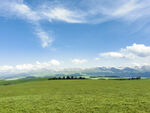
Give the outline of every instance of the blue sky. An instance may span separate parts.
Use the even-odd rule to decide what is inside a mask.
[[[0,0],[0,68],[0,72],[10,71],[17,70],[21,70],[26,71],[32,68],[38,67],[38,69],[58,67],[85,67],[108,66],[138,66],[149,65],[150,61],[150,29],[149,25],[150,15],[150,2],[147,0],[114,0],[116,1],[108,0]]]

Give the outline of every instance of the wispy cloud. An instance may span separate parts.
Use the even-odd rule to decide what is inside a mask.
[[[23,3],[23,0],[22,1],[20,0],[15,0],[11,1],[7,0],[6,1],[2,1],[2,5],[0,5],[1,12],[0,10],[0,12],[1,16],[12,17],[12,16],[14,17],[15,16],[22,19],[27,20],[27,22],[31,23],[34,27],[35,29],[34,31],[37,36],[37,38],[38,36],[40,40],[41,38],[41,44],[43,48],[44,48],[50,45],[53,41],[53,37],[49,35],[52,35],[42,29],[41,24],[40,26],[40,21],[42,18],[42,17],[38,12],[33,10],[27,5]],[[3,13],[2,15],[2,12],[5,12],[5,14]]]
[[[126,21],[131,22],[136,21],[140,19],[149,20],[150,15],[149,10],[150,12],[150,4],[148,0],[141,0],[143,1],[137,0],[117,0],[113,1],[109,0],[82,0],[82,5],[80,6],[85,7],[80,9],[77,11],[82,11],[82,15],[80,16],[84,16],[86,23],[100,23],[113,20]]]
[[[80,16],[77,12],[75,12],[62,8],[56,8],[52,9],[50,11],[46,11],[42,12],[44,16],[46,16],[47,19],[47,16],[50,21],[51,23],[52,21],[53,20],[57,20],[64,21],[68,23],[84,23],[84,19],[83,21],[81,14]]]
[[[14,13],[16,13],[16,15],[21,17],[32,21],[36,21],[40,20],[40,16],[38,16],[37,12],[36,12],[31,9],[25,4],[21,3],[23,4],[19,4],[15,3],[16,4],[11,4],[11,8]]]
[[[52,34],[45,32],[42,28],[41,30],[41,26],[40,28],[39,26],[35,28],[36,30],[35,29],[35,34],[40,38],[42,43],[42,47],[44,48],[52,44],[53,40],[54,40]]]
[[[26,20],[34,25],[39,24],[40,26],[40,21],[42,20],[51,22],[56,21],[61,21],[69,23],[82,23],[86,24],[86,23],[90,24],[95,23],[93,24],[100,23],[112,20],[117,20],[133,22],[139,19],[143,20],[145,22],[149,22],[150,16],[150,12],[149,14],[150,8],[150,4],[148,0],[141,0],[143,1],[137,0],[125,0],[119,1],[121,0],[116,0],[112,2],[111,0],[100,0],[102,1],[96,0],[81,0],[78,5],[71,7],[70,2],[66,5],[65,6],[66,3],[61,2],[61,5],[55,4],[50,5],[45,3],[44,7],[40,7],[42,5],[41,3],[39,7],[34,8],[28,6],[30,5],[25,4],[23,0],[0,0],[0,16],[10,17],[14,17],[15,16],[22,19]],[[47,46],[52,44],[54,37],[48,35],[48,33],[42,29],[42,27],[41,26],[40,30],[35,29],[37,36],[41,39],[42,45],[42,47],[47,47]]]
[[[73,7],[69,7],[69,5],[65,5],[66,3],[61,2],[61,5],[53,4],[52,5],[54,6],[49,6],[49,4],[45,4],[44,7],[37,9],[31,9],[28,5],[23,2],[23,0],[13,0],[13,2],[9,0],[3,1],[1,0],[1,4],[0,8],[4,11],[4,10],[8,12],[22,17],[27,19],[35,21],[40,20],[48,20],[50,21],[55,20],[62,21],[70,23],[91,23],[95,21],[101,20],[102,21],[106,20],[108,21],[115,18],[119,18],[124,20],[125,18],[128,20],[134,20],[143,16],[149,15],[150,3],[146,0],[141,1],[137,0],[121,0],[123,1],[117,0],[113,2],[110,0],[105,1],[105,0],[100,1],[98,0],[82,0],[80,3],[82,4]],[[7,10],[6,8],[7,6]]]
[[[4,1],[0,0],[1,5],[0,6],[0,16],[9,17],[14,17],[14,16],[25,20],[33,25],[35,29],[34,31],[37,33],[35,33],[41,40],[41,44],[44,48],[50,45],[52,45],[52,43],[54,39],[54,37],[52,37],[52,35],[47,32],[43,30],[40,24],[40,21],[43,20],[49,21],[52,22],[54,20],[63,21],[69,23],[82,23],[84,22],[81,17],[80,15],[79,15],[75,12],[68,10],[64,8],[54,7],[55,8],[50,8],[47,5],[45,9],[36,9],[34,10],[28,6],[28,5],[23,2],[23,0],[12,0],[14,1],[8,0]]]
[[[133,11],[141,7],[139,6],[141,5],[136,4],[135,0],[132,0],[128,2],[123,5],[115,10],[112,15],[115,16],[119,16],[128,14]]]
[[[9,0],[5,0],[7,1],[0,0],[1,5],[0,6],[1,11],[0,12],[1,15],[0,16],[14,17],[15,16],[19,18],[25,19],[29,21],[27,22],[36,21],[40,20],[40,17],[37,12],[32,10],[29,6],[23,3],[23,0],[11,0],[13,1]]]

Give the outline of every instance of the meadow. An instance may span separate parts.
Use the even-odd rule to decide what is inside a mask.
[[[140,80],[126,80],[122,81],[116,80],[51,80],[43,79],[41,80],[36,80],[32,81],[32,80],[20,82],[15,80],[15,83],[7,84],[3,82],[5,81],[0,81],[0,113],[150,113],[150,79]]]

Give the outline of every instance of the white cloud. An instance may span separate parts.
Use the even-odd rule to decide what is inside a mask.
[[[5,65],[6,66],[0,66],[0,72],[12,70],[10,69],[13,69],[13,66],[9,66]]]
[[[77,64],[82,64],[88,62],[86,59],[74,59],[73,58],[72,63]]]
[[[142,66],[148,64],[150,64],[150,46],[147,46],[143,44],[133,44],[133,45],[125,47],[126,48],[122,48],[118,51],[102,53],[99,54],[101,59],[103,59],[104,57],[105,63],[108,63],[108,65],[116,64],[114,65],[118,66],[116,65],[123,66]]]
[[[8,73],[12,74],[15,73],[13,74],[25,73],[34,72],[38,72],[46,69],[49,70],[54,66],[58,66],[61,65],[60,61],[53,59],[50,61],[46,62],[42,62],[42,63],[38,61],[34,64],[25,64],[13,66],[0,66],[0,74],[3,73]]]
[[[150,46],[146,46],[143,44],[133,44],[132,46],[128,46],[125,48],[121,48],[119,52],[112,52],[100,53],[100,56],[105,57],[121,58],[127,58],[131,59],[137,57],[146,57],[150,56]]]
[[[61,65],[60,64],[60,62],[54,59],[50,61],[51,64],[57,66]]]
[[[143,44],[133,44],[132,46],[128,46],[124,49],[121,49],[121,52],[126,52],[134,54],[137,56],[141,57],[145,57],[150,56],[150,46],[146,46]]]

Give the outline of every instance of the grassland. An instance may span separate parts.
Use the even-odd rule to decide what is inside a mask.
[[[150,113],[150,80],[146,79],[147,80],[128,80],[124,81],[110,80],[49,80],[33,81],[25,82],[21,83],[21,82],[15,84],[9,85],[0,85],[0,113]]]

